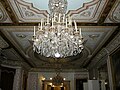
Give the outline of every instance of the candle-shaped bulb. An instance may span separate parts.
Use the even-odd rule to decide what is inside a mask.
[[[60,22],[61,13],[60,15],[59,13],[59,21],[57,22]]]
[[[56,17],[54,15],[53,19],[55,23],[56,20]]]
[[[67,17],[66,19],[66,29],[67,27]]]
[[[80,27],[80,38],[82,38],[81,29]]]
[[[68,19],[70,25],[70,16],[68,16]]]
[[[77,26],[75,21],[74,19],[74,23],[76,32],[77,32]]]
[[[65,13],[63,16],[63,23],[64,25],[65,17]]]
[[[34,37],[35,35],[35,25],[34,27]]]
[[[49,14],[47,17],[47,25],[49,22]]]
[[[41,18],[41,20],[41,31],[42,29],[42,24],[43,22]]]
[[[52,18],[52,28],[53,26],[53,22],[54,18]]]
[[[72,25],[72,19],[73,18],[69,17],[69,25]]]
[[[40,23],[38,23],[38,26],[40,26]]]
[[[80,29],[80,37],[81,35],[81,27]]]

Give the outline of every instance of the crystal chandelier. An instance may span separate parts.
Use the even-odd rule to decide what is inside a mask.
[[[37,31],[35,25],[34,27],[33,44],[33,50],[39,54],[44,56],[47,57],[60,58],[64,57],[73,56],[79,54],[83,49],[83,38],[81,34],[81,29],[82,28],[78,29],[75,21],[74,19],[74,26],[72,26],[72,18],[69,16],[68,16],[65,14],[67,9],[67,1],[65,0],[49,0],[49,4],[48,4],[50,11],[50,15],[47,16],[47,19],[41,19],[41,21],[38,25]]]

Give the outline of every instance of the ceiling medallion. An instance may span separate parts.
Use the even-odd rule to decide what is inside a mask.
[[[37,31],[35,25],[34,27],[33,44],[33,50],[39,54],[44,56],[47,57],[60,58],[65,57],[63,58],[70,56],[74,56],[78,54],[80,54],[84,47],[83,44],[83,38],[81,32],[81,28],[79,29],[78,30],[76,22],[74,19],[74,28],[72,25],[72,18],[69,16],[68,16],[65,14],[67,9],[67,1],[65,0],[49,0],[49,4],[48,4],[50,11],[50,17],[48,14],[47,19],[41,19],[41,23],[38,24],[38,26]]]

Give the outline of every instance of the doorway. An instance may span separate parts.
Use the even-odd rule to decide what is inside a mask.
[[[15,69],[6,67],[0,67],[1,70],[0,75],[1,73],[0,78],[0,88],[3,90],[13,90],[13,85],[15,72]]]
[[[41,83],[43,83],[42,86],[43,84],[42,89],[43,90],[70,90],[70,81],[64,81],[63,86],[56,86],[52,85],[52,81],[50,80],[45,80]]]
[[[66,90],[66,88],[65,87],[61,87],[57,86],[55,87],[51,87],[51,90]]]
[[[83,83],[87,82],[87,79],[76,79],[76,90],[84,90],[83,87]]]

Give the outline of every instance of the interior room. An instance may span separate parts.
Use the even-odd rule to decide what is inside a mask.
[[[0,90],[120,90],[120,0],[0,0]]]

